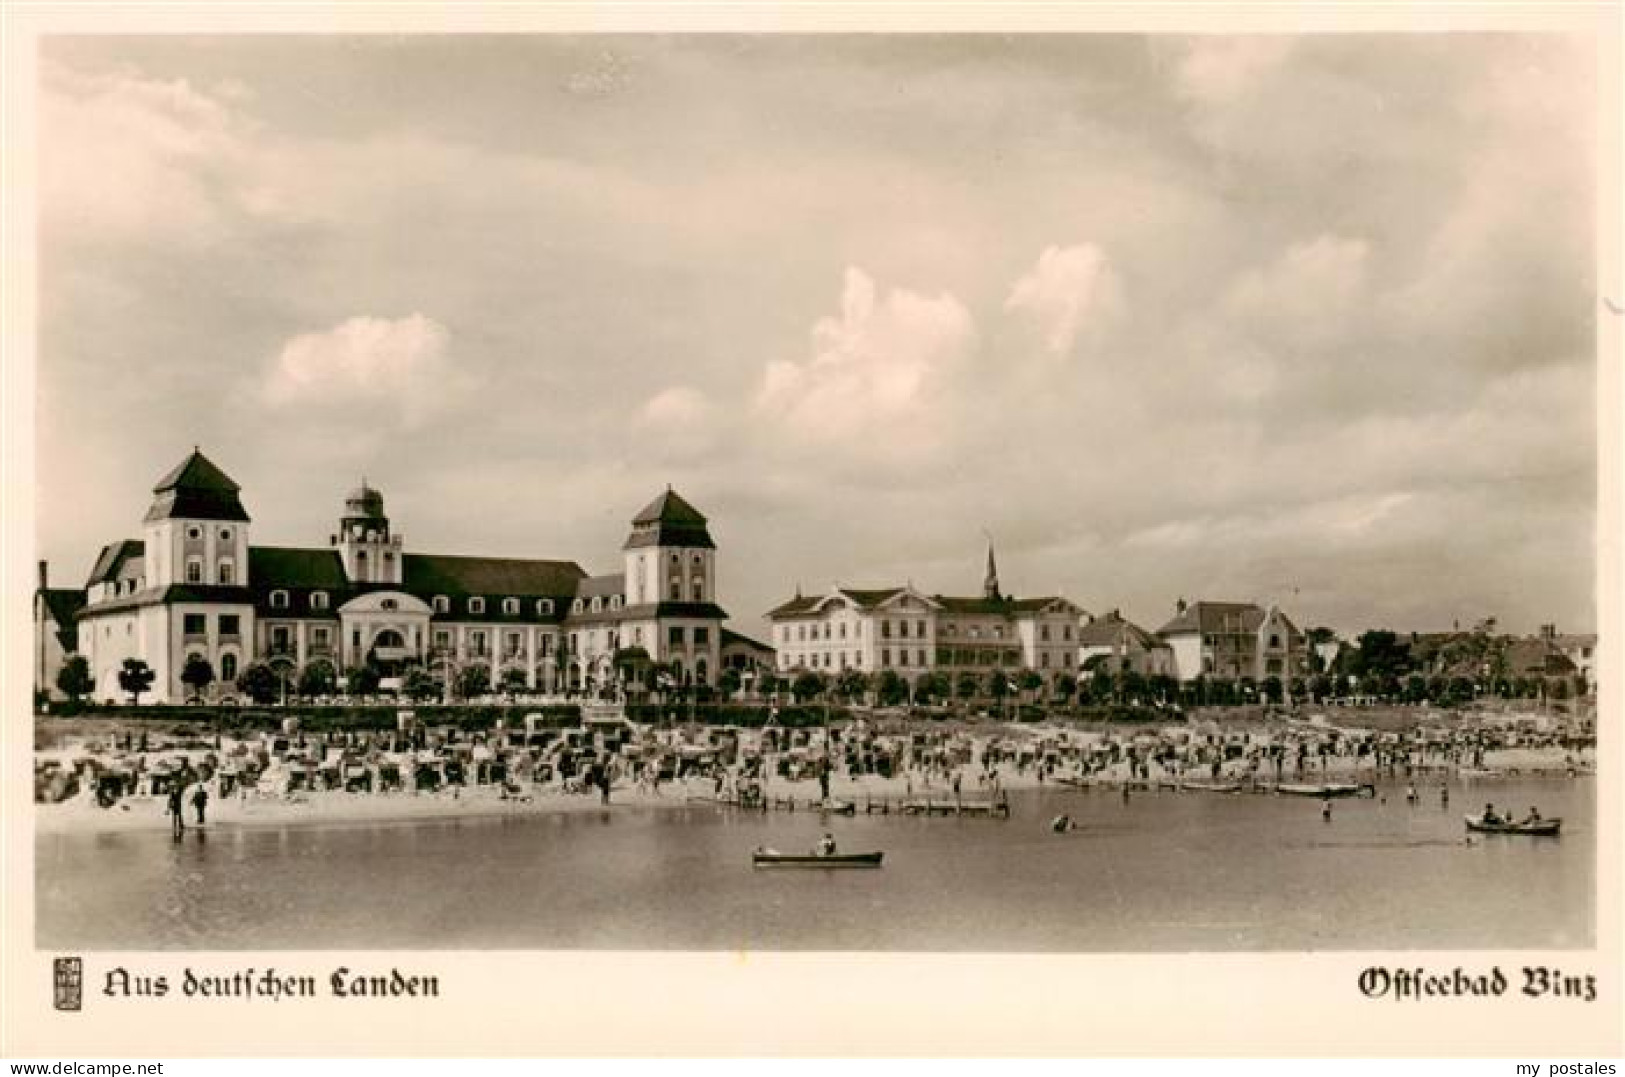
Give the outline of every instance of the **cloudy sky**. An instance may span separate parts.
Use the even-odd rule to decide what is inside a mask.
[[[1280,602],[1306,623],[1430,629],[1493,615],[1515,630],[1592,628],[1595,500],[1594,344],[1595,63],[1586,42],[1549,36],[1096,37],[113,37],[49,39],[41,56],[40,539],[57,581],[81,581],[101,544],[138,533],[152,484],[196,443],[242,484],[260,544],[324,544],[346,490],[366,475],[414,551],[574,558],[591,572],[616,571],[627,519],[669,482],[708,514],[721,551],[722,599],[744,631],[793,590],[912,581],[931,592],[974,592],[990,532],[1008,591],[1055,594],[1159,628],[1178,597]]]

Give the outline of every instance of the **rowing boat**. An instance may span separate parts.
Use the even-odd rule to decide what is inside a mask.
[[[840,854],[799,854],[783,853],[772,850],[759,850],[753,853],[753,866],[758,867],[856,868],[877,868],[881,866],[883,852],[875,852]]]
[[[1519,834],[1534,836],[1559,836],[1562,821],[1560,818],[1544,819],[1531,822],[1512,823],[1506,822],[1485,822],[1481,816],[1467,816],[1464,821],[1469,831],[1482,833]]]
[[[1279,794],[1320,798],[1339,798],[1361,796],[1371,797],[1376,793],[1372,785],[1335,784],[1279,784],[1274,787],[1274,791]]]
[[[1182,791],[1192,791],[1222,793],[1227,794],[1239,793],[1243,787],[1240,782],[1226,783],[1194,782],[1182,782],[1175,787]]]

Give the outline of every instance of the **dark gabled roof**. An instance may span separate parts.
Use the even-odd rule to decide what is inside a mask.
[[[436,555],[404,554],[402,589],[427,599],[437,595],[458,596],[499,596],[568,598],[575,595],[579,582],[587,575],[575,562]]]
[[[958,614],[1010,616],[1014,611],[1012,601],[1003,598],[995,599],[980,597],[935,595],[933,599],[948,613]]]
[[[625,586],[625,573],[586,577],[579,581],[575,593],[576,597],[588,599],[595,597],[605,598],[624,594]]]
[[[1060,604],[1076,609],[1075,605],[1062,596],[1046,596],[1034,598],[1014,599],[1007,600],[1009,606],[1015,613],[1034,613],[1041,612],[1053,605]]]
[[[771,646],[724,627],[721,631],[721,642],[723,647],[738,646],[766,653],[774,653],[775,649]]]
[[[634,516],[632,521],[633,529],[622,548],[627,549],[654,546],[670,546],[716,548],[707,530],[707,519],[670,487]]]
[[[1133,645],[1148,650],[1167,647],[1166,642],[1137,625],[1124,619],[1118,611],[1113,611],[1081,627],[1078,634],[1079,647]]]
[[[81,612],[81,618],[153,605],[186,602],[245,605],[252,605],[254,595],[247,587],[208,585],[172,585],[165,587],[150,587],[119,598],[86,606]]]
[[[663,602],[624,607],[616,617],[623,620],[673,617],[722,620],[727,618],[727,613],[719,606],[713,603],[701,602],[667,602]]]
[[[55,626],[55,632],[58,643],[65,654],[77,653],[77,615],[86,604],[87,596],[84,590],[61,588],[45,588],[39,590],[38,595],[50,620]]]
[[[1162,635],[1184,632],[1214,633],[1237,630],[1227,627],[1227,623],[1233,620],[1240,625],[1239,631],[1255,631],[1264,618],[1264,610],[1252,603],[1199,601],[1188,605],[1185,611],[1159,629],[1158,634]]]
[[[811,612],[822,600],[822,596],[807,596],[798,595],[771,609],[765,616],[770,617],[799,615]]]
[[[156,497],[145,518],[147,522],[165,519],[201,519],[248,522],[249,518],[239,499],[240,487],[195,448],[191,454],[157,483],[153,490]]]
[[[862,608],[871,609],[876,607],[904,592],[907,588],[901,587],[894,587],[875,589],[857,589],[841,587],[837,589],[840,594],[848,598]]]
[[[87,582],[88,586],[118,578],[120,572],[130,560],[144,557],[144,541],[127,539],[104,547],[98,557]]]
[[[305,589],[334,591],[335,604],[339,593],[349,586],[340,555],[335,549],[250,546],[249,551],[249,586],[258,592],[274,589]]]

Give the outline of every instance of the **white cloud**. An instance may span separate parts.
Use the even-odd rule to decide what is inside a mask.
[[[41,205],[45,226],[81,239],[110,240],[147,239],[160,232],[170,242],[205,243],[217,237],[230,214],[260,212],[268,198],[254,178],[260,153],[253,145],[254,127],[232,109],[225,97],[242,98],[228,86],[211,95],[185,79],[158,80],[124,67],[89,74],[47,62],[43,69],[41,100]]]
[[[681,462],[703,457],[721,441],[723,416],[704,393],[691,387],[678,385],[666,388],[647,400],[635,413],[635,423],[639,433],[647,437],[656,451]]]
[[[1270,264],[1242,274],[1226,295],[1221,309],[1234,323],[1264,344],[1295,349],[1345,342],[1347,331],[1362,320],[1370,245],[1363,240],[1323,234],[1312,240],[1292,245]]]
[[[795,439],[816,444],[916,455],[938,447],[951,397],[950,381],[968,356],[975,338],[973,319],[953,295],[927,296],[897,288],[880,297],[874,281],[859,268],[846,270],[841,315],[820,319],[813,331],[813,355],[804,362],[776,361],[768,365],[756,403],[759,412]]]
[[[273,407],[297,406],[327,408],[370,403],[394,408],[405,425],[413,426],[453,405],[467,387],[466,378],[454,366],[446,353],[450,335],[445,326],[419,313],[394,320],[363,316],[350,318],[328,330],[300,335],[288,341],[274,360],[263,385],[265,401]]]
[[[1055,355],[1069,352],[1079,336],[1090,324],[1110,319],[1119,313],[1122,303],[1121,286],[1103,251],[1095,245],[1086,243],[1063,248],[1053,246],[1045,248],[1033,269],[1016,281],[1004,305],[1006,310],[1029,313],[1041,324],[1047,349]]]

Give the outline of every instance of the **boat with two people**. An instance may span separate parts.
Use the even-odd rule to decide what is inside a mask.
[[[1520,821],[1498,814],[1491,804],[1486,804],[1484,811],[1477,816],[1469,815],[1463,818],[1468,831],[1480,833],[1515,834],[1534,836],[1558,836],[1561,830],[1562,818],[1543,818],[1537,809],[1532,807],[1527,815]]]

